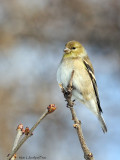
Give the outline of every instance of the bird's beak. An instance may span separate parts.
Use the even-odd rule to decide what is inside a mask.
[[[69,48],[65,48],[64,51],[66,53],[70,53],[70,49]]]

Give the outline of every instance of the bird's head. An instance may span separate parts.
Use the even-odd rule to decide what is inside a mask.
[[[81,45],[78,41],[72,40],[74,41],[69,41],[65,46],[63,58],[76,58],[85,56],[87,54],[83,46],[82,47],[82,43]]]

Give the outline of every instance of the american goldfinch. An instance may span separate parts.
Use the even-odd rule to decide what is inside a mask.
[[[72,40],[74,41],[69,41],[65,46],[63,57],[58,68],[57,73],[57,80],[59,85],[61,85],[66,89],[70,80],[72,72],[74,69],[74,73],[72,81],[73,88],[72,93],[72,99],[76,99],[83,103],[87,107],[96,115],[101,124],[101,125],[103,132],[107,132],[107,128],[103,118],[101,114],[102,114],[102,109],[100,105],[100,101],[99,98],[97,85],[94,73],[94,70],[86,51],[82,45],[77,41]]]

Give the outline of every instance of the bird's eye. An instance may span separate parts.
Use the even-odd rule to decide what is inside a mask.
[[[74,47],[72,47],[72,49],[77,49]]]

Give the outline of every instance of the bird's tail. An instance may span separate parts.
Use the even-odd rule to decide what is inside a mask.
[[[102,129],[104,133],[107,132],[107,128],[104,120],[101,114],[98,116],[98,118],[101,124]]]

